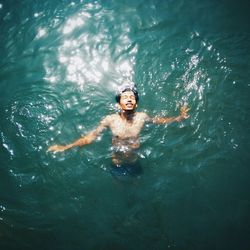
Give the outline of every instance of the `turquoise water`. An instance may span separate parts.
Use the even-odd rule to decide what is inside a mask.
[[[245,249],[249,246],[250,218],[249,180],[250,84],[250,33],[248,17],[249,9],[247,1],[207,1],[161,0],[77,1],[0,0],[0,55],[0,114],[1,163],[0,171],[0,249],[181,249]],[[117,181],[110,175],[111,134],[107,131],[92,145],[55,155],[46,152],[47,148],[54,143],[69,143],[95,127],[103,116],[116,112],[114,97],[116,87],[129,80],[136,82],[140,95],[139,111],[146,111],[149,115],[176,116],[181,105],[188,104],[191,109],[189,119],[179,124],[163,125],[146,125],[141,134],[141,147],[138,153],[143,170],[142,177],[124,182]]]

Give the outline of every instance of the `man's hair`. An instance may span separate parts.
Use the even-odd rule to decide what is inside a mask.
[[[121,94],[127,91],[132,91],[134,93],[136,102],[137,104],[139,100],[139,95],[137,89],[134,87],[127,87],[123,89],[120,91],[120,92],[116,94],[115,98],[117,103],[120,103]]]

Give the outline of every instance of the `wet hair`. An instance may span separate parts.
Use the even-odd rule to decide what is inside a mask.
[[[139,95],[137,89],[134,87],[127,87],[123,89],[120,91],[120,92],[116,94],[115,98],[117,103],[120,103],[121,94],[127,91],[132,91],[134,93],[136,102],[137,104],[139,100]]]

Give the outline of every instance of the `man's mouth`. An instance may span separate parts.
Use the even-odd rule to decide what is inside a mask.
[[[127,102],[126,107],[131,108],[133,107],[133,104],[132,103],[128,103]]]

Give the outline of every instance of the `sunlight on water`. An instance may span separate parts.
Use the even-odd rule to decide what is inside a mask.
[[[36,36],[36,39],[39,39],[47,35],[47,30],[44,28],[39,28]]]
[[[132,42],[129,37],[130,28],[128,24],[122,22],[122,25],[114,23],[115,18],[114,17],[115,13],[111,10],[100,9],[98,13],[94,14],[88,13],[101,6],[88,4],[82,10],[67,19],[65,23],[57,32],[62,33],[62,39],[61,44],[58,48],[57,59],[58,61],[66,71],[66,79],[61,78],[62,73],[59,71],[44,63],[46,74],[45,79],[52,83],[57,83],[62,81],[66,81],[74,83],[78,86],[80,90],[83,90],[86,84],[96,85],[105,84],[105,88],[115,89],[119,85],[125,80],[132,80],[134,73],[135,58],[137,51],[137,45],[130,49]],[[113,25],[117,33],[115,38],[117,42],[114,54],[113,56],[110,47],[113,39],[112,34],[107,26],[108,25]],[[37,36],[38,39],[46,34],[46,29],[39,29]],[[123,58],[122,53],[129,48],[129,55]],[[108,75],[112,75],[112,81],[106,79]],[[102,24],[101,28],[92,24]],[[71,33],[81,31],[78,35]],[[118,58],[114,62],[114,56]]]

